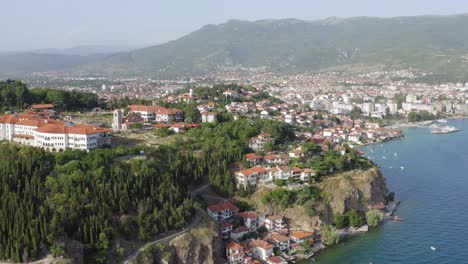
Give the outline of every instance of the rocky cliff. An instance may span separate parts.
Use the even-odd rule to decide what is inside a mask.
[[[374,204],[385,203],[387,190],[385,178],[377,167],[372,168],[364,171],[360,170],[352,171],[339,174],[326,178],[318,185],[324,196],[324,203],[328,208],[328,212],[323,215],[324,221],[328,221],[332,214],[342,214],[349,210],[354,209],[361,211],[366,211]]]

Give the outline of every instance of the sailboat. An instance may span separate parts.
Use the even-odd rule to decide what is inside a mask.
[[[430,249],[434,251],[436,251],[436,248],[433,246],[431,246]]]
[[[403,170],[406,168],[402,166],[401,165],[400,169]]]

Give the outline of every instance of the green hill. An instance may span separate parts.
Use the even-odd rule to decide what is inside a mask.
[[[232,20],[220,25],[207,25],[196,31],[177,40],[160,45],[113,55],[97,62],[81,67],[80,71],[88,74],[127,75],[144,75],[158,77],[170,77],[207,72],[221,65],[267,66],[278,72],[298,72],[308,70],[314,70],[345,65],[383,65],[396,68],[405,67],[414,67],[439,72],[455,71],[466,72],[467,60],[460,57],[468,53],[468,14],[454,16],[433,16],[382,18],[363,17],[344,19],[334,18],[318,21],[303,21],[294,19],[274,20],[266,20],[251,22]]]

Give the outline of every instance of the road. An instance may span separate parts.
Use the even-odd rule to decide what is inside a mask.
[[[126,260],[122,263],[127,264],[134,259],[142,252],[149,247],[157,243],[163,242],[167,242],[176,237],[189,231],[195,227],[196,226],[197,226],[201,219],[203,212],[201,209],[197,209],[196,215],[190,224],[182,230],[173,234],[168,235],[166,236],[150,242],[146,244],[141,247],[135,252],[126,258]],[[192,191],[191,190],[191,194],[192,198],[210,186],[210,184],[208,183]]]

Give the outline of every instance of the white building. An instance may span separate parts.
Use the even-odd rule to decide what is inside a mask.
[[[216,113],[212,112],[204,112],[201,114],[202,120],[202,122],[205,123],[214,123],[216,120]]]
[[[11,114],[0,116],[0,140],[5,140],[31,146],[40,147],[55,152],[61,152],[68,148],[73,149],[92,150],[107,145],[111,145],[111,140],[110,129],[84,124],[79,124],[75,125],[70,122],[65,123],[54,119],[43,119],[32,113],[26,113],[22,114]]]

